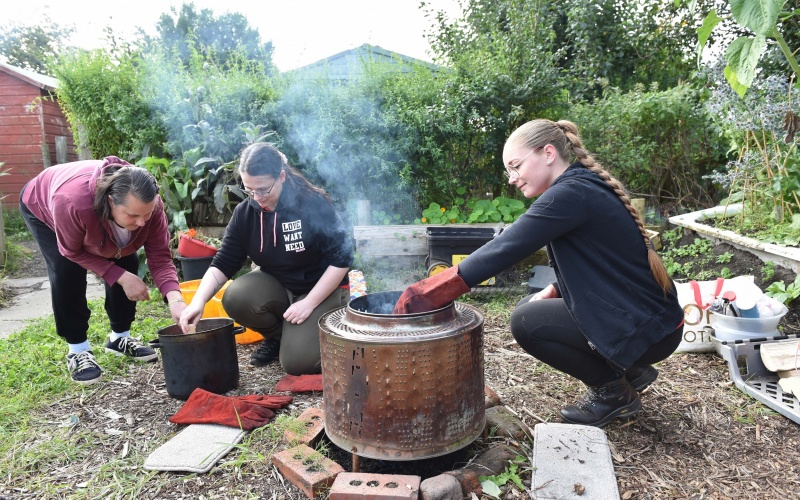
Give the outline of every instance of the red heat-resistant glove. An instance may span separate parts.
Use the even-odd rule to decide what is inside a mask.
[[[458,266],[453,266],[431,277],[422,280],[408,287],[401,295],[393,310],[393,314],[405,314],[425,312],[437,309],[442,307],[464,294],[470,291],[470,288],[458,274]]]
[[[275,415],[270,409],[254,404],[219,395],[197,388],[192,393],[180,410],[168,420],[177,424],[195,424],[199,423],[214,424],[219,424],[246,430],[251,430],[266,424]]]
[[[306,392],[310,392],[314,391],[319,392],[323,391],[322,374],[308,374],[299,376],[289,375],[284,376],[276,385],[275,391]]]
[[[240,396],[230,396],[231,399],[245,402],[263,407],[263,408],[278,409],[282,408],[292,402],[293,398],[291,396],[275,395],[244,395]]]

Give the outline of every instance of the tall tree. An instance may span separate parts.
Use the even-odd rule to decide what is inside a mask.
[[[223,67],[234,53],[250,60],[258,60],[271,68],[273,48],[271,41],[263,43],[257,30],[250,26],[245,16],[239,13],[227,13],[217,16],[209,9],[203,9],[198,12],[193,3],[182,4],[179,13],[173,6],[168,13],[162,14],[156,26],[158,35],[154,38],[145,35],[145,43],[153,48],[157,47],[175,54],[185,66],[189,67],[192,51],[197,51],[206,60],[211,61]]]
[[[8,64],[44,74],[52,73],[49,69],[64,51],[66,47],[65,41],[74,31],[74,27],[59,25],[45,16],[40,24],[29,26],[14,23],[10,23],[0,28],[0,58]]]

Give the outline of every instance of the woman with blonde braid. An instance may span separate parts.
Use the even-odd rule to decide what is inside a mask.
[[[582,400],[561,410],[563,421],[602,427],[615,418],[627,418],[642,409],[639,393],[655,381],[659,372],[651,365],[670,356],[681,341],[683,314],[673,284],[648,238],[644,226],[619,182],[611,176],[583,148],[576,125],[568,121],[533,120],[513,131],[504,146],[503,159],[508,180],[528,198],[539,196],[526,213],[494,239],[452,268],[408,287],[401,296],[395,308],[396,315],[437,309],[469,291],[472,287],[545,246],[557,280],[539,292],[522,299],[513,312],[510,326],[512,335],[526,352],[551,366],[584,382],[589,390]]]

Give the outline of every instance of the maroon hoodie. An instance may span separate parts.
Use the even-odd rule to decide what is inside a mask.
[[[152,217],[140,228],[132,232],[130,241],[124,248],[119,248],[108,220],[101,221],[93,209],[97,181],[109,165],[131,165],[116,157],[111,156],[101,160],[87,160],[53,166],[44,170],[27,185],[22,200],[31,212],[55,232],[60,253],[65,257],[104,279],[109,285],[113,285],[126,271],[112,262],[111,258],[133,254],[144,245],[149,270],[162,295],[174,290],[179,291],[178,278],[169,247],[170,235],[162,201],[158,195]]]

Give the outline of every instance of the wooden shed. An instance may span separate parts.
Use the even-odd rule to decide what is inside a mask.
[[[0,176],[0,192],[3,196],[2,205],[9,208],[17,207],[19,191],[28,181],[44,169],[52,165],[78,160],[68,123],[55,97],[56,79],[24,69],[0,63],[0,161],[5,163],[1,168],[9,174]]]

